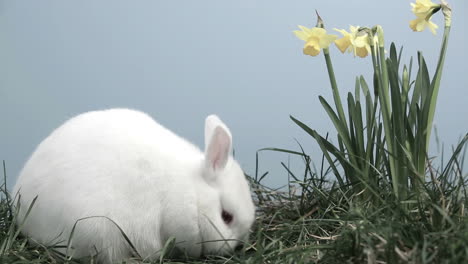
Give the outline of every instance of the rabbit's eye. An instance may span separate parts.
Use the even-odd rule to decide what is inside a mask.
[[[230,224],[231,223],[233,219],[233,215],[228,212],[224,210],[222,211],[222,215],[221,215],[223,220],[226,224]]]

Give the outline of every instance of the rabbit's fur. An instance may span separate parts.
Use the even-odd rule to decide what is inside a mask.
[[[150,260],[158,257],[161,249],[171,237],[175,238],[176,246],[182,253],[192,257],[214,254],[228,254],[243,240],[247,238],[249,230],[254,220],[254,206],[247,181],[239,165],[231,156],[232,141],[230,131],[220,119],[213,115],[207,117],[205,124],[205,154],[189,142],[159,124],[142,112],[126,109],[112,109],[85,113],[71,119],[57,129],[40,144],[25,165],[17,180],[13,193],[20,200],[18,224],[22,222],[29,206],[37,195],[36,201],[22,228],[22,232],[34,241],[46,245],[66,245],[76,223],[69,249],[61,251],[74,257],[96,255],[101,263],[111,263],[139,255],[144,259]],[[134,253],[118,227],[126,234],[138,253]]]

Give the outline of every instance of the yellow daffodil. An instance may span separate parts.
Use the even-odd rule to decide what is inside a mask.
[[[436,30],[438,26],[430,20],[433,14],[438,11],[442,5],[431,2],[431,0],[416,0],[416,3],[411,3],[412,8],[412,12],[416,15],[417,19],[411,20],[409,24],[411,29],[418,32],[423,31],[427,26],[433,34],[436,34]]]
[[[303,40],[306,42],[303,50],[304,54],[312,56],[317,56],[320,52],[321,49],[328,48],[331,43],[338,37],[336,36],[327,34],[325,29],[316,27],[312,28],[309,28],[299,25],[300,30],[293,31],[298,38]]]
[[[356,57],[356,55],[362,58],[366,57],[371,51],[370,47],[368,34],[365,32],[359,31],[359,27],[350,26],[350,33],[343,29],[334,29],[342,34],[343,36],[341,39],[335,40],[335,44],[342,53],[346,51],[350,52],[352,51]]]

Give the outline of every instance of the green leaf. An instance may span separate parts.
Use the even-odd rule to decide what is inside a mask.
[[[369,93],[369,89],[367,84],[363,76],[361,75],[359,80],[360,82],[361,87],[364,94],[366,97]]]
[[[264,148],[257,150],[260,151],[270,151],[281,152],[285,153],[292,154],[300,156],[304,156],[304,154],[300,152],[290,150],[286,149],[276,148]]]
[[[356,135],[360,157],[365,157],[365,153],[364,146],[365,142],[364,141],[364,129],[362,117],[362,111],[360,101],[356,102],[355,111],[355,119],[354,117],[355,123]]]
[[[399,66],[401,62],[401,58],[403,50],[403,46],[401,46],[398,56],[397,65]]]
[[[350,153],[348,154],[352,155],[352,148],[351,144],[350,137],[346,128],[346,124],[345,124],[340,120],[331,107],[323,97],[319,96],[319,99],[322,105],[329,116],[337,131],[340,139],[344,141],[343,142],[346,147]]]
[[[418,55],[419,69],[416,82],[417,81],[419,80],[421,87],[421,105],[425,105],[427,104],[429,106],[431,100],[430,99],[431,94],[432,94],[430,82],[429,75],[426,63],[423,56],[421,52],[418,52]]]
[[[355,84],[355,95],[356,101],[360,101],[360,81],[358,77],[356,77]]]
[[[307,133],[313,137],[316,140],[332,170],[340,185],[342,187],[346,186],[340,172],[339,171],[330,155],[331,152],[339,161],[341,165],[346,162],[344,157],[338,149],[317,133],[317,132],[306,125],[292,116],[290,117],[293,121]]]
[[[396,50],[395,44],[392,41],[390,48],[390,58],[389,56],[390,60],[392,60],[395,64],[396,62],[396,66],[398,66],[398,60]]]
[[[348,93],[348,97],[347,98],[348,102],[348,106],[349,126],[349,131],[351,147],[353,149],[353,153],[355,153],[356,149],[356,139],[354,121],[355,123],[354,116],[355,106],[354,99],[351,93]]]

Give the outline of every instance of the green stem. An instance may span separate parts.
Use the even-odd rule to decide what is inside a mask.
[[[338,88],[328,48],[324,49],[324,54],[327,68],[333,94],[333,98],[336,106],[337,116],[325,100],[321,99],[322,104],[331,118],[338,132],[338,138],[344,145],[347,151],[348,157],[347,164],[343,163],[342,165],[345,171],[347,178],[352,180],[358,173],[363,173],[359,171],[361,169],[356,158],[356,151],[353,144],[351,139],[352,132],[349,130],[347,121],[344,112],[343,107]],[[346,169],[347,167],[352,168],[352,172]],[[353,183],[356,181],[352,181]]]
[[[339,92],[332,64],[328,48],[324,49],[324,54],[327,68],[331,86],[332,88],[333,96],[338,115],[341,121],[342,121],[345,126],[346,130],[348,130],[348,126],[343,109]]]
[[[388,157],[390,165],[390,173],[395,196],[400,199],[401,195],[399,174],[397,170],[397,160],[395,159],[394,138],[392,137],[391,114],[389,92],[389,85],[388,74],[385,55],[384,41],[383,32],[379,26],[377,32],[379,39],[379,46],[377,50],[372,47],[372,59],[375,73],[376,73],[378,88],[378,98],[382,112],[385,140],[389,154]]]
[[[431,83],[432,93],[430,105],[429,110],[428,121],[426,129],[427,133],[426,142],[426,148],[425,150],[427,154],[430,138],[432,130],[432,126],[435,113],[436,106],[442,73],[448,42],[450,31],[450,25],[444,27],[444,32],[441,49],[435,74]]]

